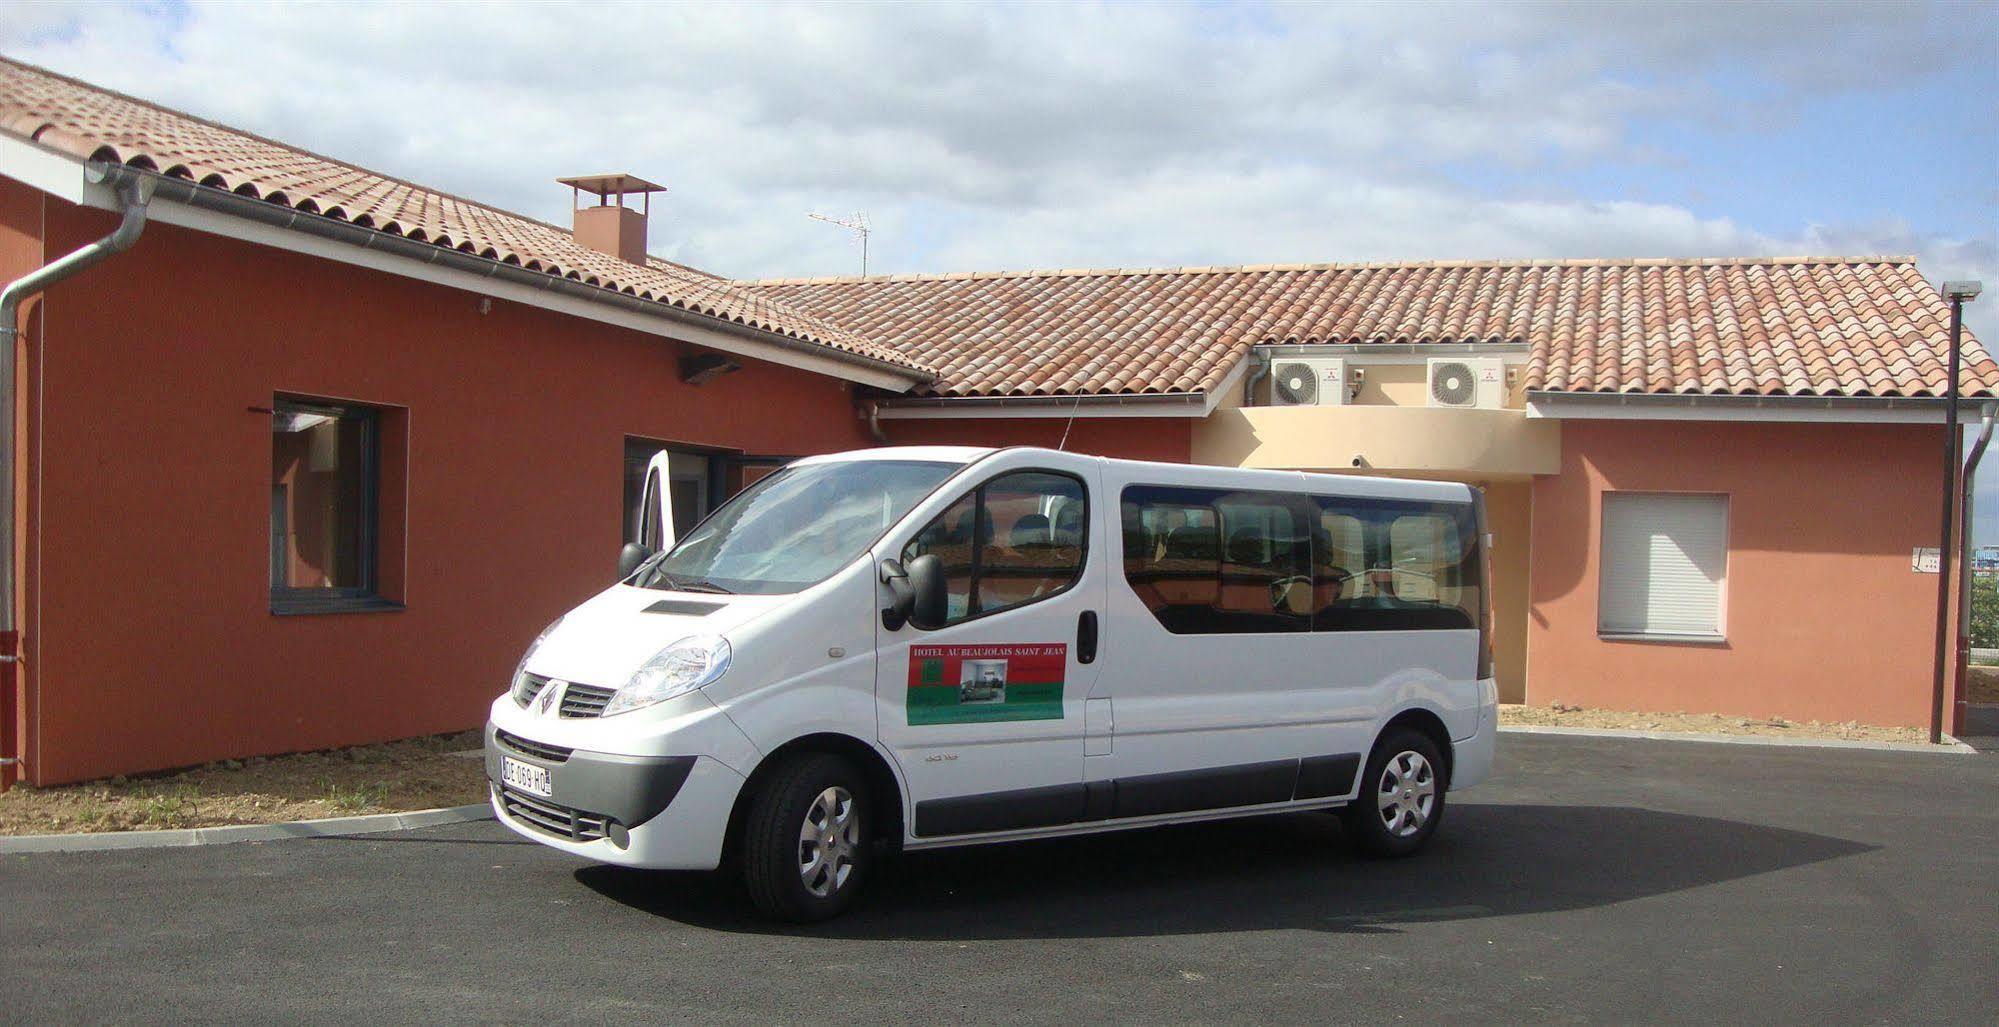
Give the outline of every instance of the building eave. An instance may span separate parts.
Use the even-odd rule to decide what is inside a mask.
[[[1595,393],[1534,390],[1527,392],[1527,417],[1578,420],[1667,420],[1850,423],[1928,423],[1941,421],[1947,400],[1940,397],[1784,396],[1634,393]],[[1999,396],[1961,397],[1959,421],[1976,424],[1983,408],[1999,403]]]
[[[1238,361],[1212,389],[1157,393],[1014,396],[941,396],[896,398],[880,402],[877,416],[883,420],[1031,418],[1204,418],[1218,408],[1224,398],[1235,394],[1252,361],[1245,358]]]
[[[669,338],[731,354],[785,365],[898,393],[935,380],[928,372],[535,270],[472,253],[419,242],[366,227],[124,165],[91,163],[13,136],[0,134],[0,173],[67,203],[116,210],[114,187],[123,178],[140,177],[154,182],[152,221],[380,271]]]

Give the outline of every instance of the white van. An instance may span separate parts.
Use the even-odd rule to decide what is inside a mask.
[[[1131,462],[1038,449],[887,448],[801,459],[753,483],[659,555],[628,545],[622,580],[551,624],[529,648],[487,725],[486,763],[495,815],[518,834],[585,858],[638,867],[696,869],[739,863],[752,899],[767,915],[800,921],[831,916],[849,904],[882,853],[1303,809],[1338,809],[1355,844],[1374,855],[1408,855],[1438,829],[1448,788],[1470,787],[1490,772],[1498,711],[1490,668],[1486,552],[1479,492],[1462,484]],[[671,512],[645,511],[656,540]]]

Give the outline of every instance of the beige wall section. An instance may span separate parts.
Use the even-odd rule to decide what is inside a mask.
[[[1404,471],[1469,478],[1515,478],[1560,470],[1560,425],[1551,419],[1529,419],[1519,410],[1433,408],[1420,406],[1354,406],[1255,407],[1218,410],[1194,427],[1193,462],[1232,466],[1310,470],[1353,470],[1357,466],[1380,473]]]
[[[1372,406],[1430,407],[1427,360],[1386,359],[1350,356],[1345,358],[1349,377],[1359,371],[1362,380],[1360,389],[1352,394],[1349,405]],[[1507,362],[1506,366],[1508,386],[1504,405],[1511,409],[1522,409],[1525,405],[1525,363]],[[1259,384],[1258,405],[1268,402],[1270,384],[1267,375]],[[1230,402],[1223,406],[1238,406],[1240,402]]]
[[[1362,387],[1353,397],[1353,403],[1360,405],[1428,406],[1427,366],[1423,364],[1373,364],[1356,361],[1348,365],[1348,374],[1362,371]]]

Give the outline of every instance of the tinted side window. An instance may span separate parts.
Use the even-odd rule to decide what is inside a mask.
[[[1432,504],[1321,497],[1315,563],[1315,630],[1407,630],[1477,628],[1482,599],[1479,558],[1472,507],[1468,504]]]
[[[1303,498],[1281,494],[1135,485],[1124,491],[1121,503],[1126,577],[1136,594],[1166,629],[1179,634],[1263,633],[1310,630],[1313,610],[1310,511]]]
[[[1476,629],[1483,595],[1474,510],[1471,504],[1432,503],[1156,486],[1130,486],[1121,495],[1125,575],[1135,594],[1167,630],[1179,634],[1220,634],[1257,632]]]
[[[956,502],[912,539],[902,552],[903,561],[931,552],[944,563],[948,587],[948,624],[1033,602],[1067,589],[1077,580],[1083,567],[1088,505],[1081,481],[1066,475],[1026,470],[998,476]]]

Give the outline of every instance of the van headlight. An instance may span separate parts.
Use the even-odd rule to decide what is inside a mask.
[[[642,708],[685,694],[713,682],[723,675],[730,666],[732,651],[727,639],[714,635],[697,635],[683,638],[667,646],[648,659],[612,697],[601,715],[609,716]]]
[[[509,682],[509,692],[525,706],[527,697],[522,697],[523,680],[527,665],[547,638],[563,623],[566,615],[560,616],[550,623],[537,635],[526,649],[518,662],[514,673]]]

